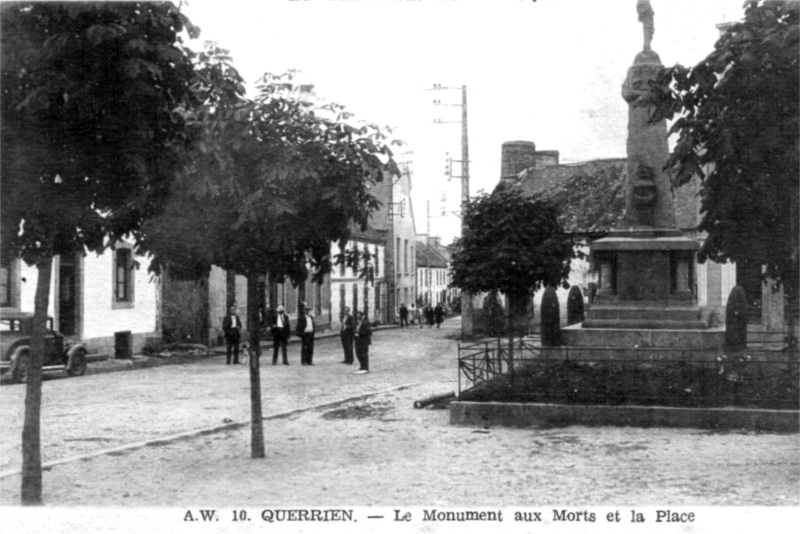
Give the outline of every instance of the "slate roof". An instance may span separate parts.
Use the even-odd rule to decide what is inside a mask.
[[[417,267],[430,268],[447,268],[447,260],[443,257],[433,248],[422,241],[416,241],[416,257]]]
[[[625,206],[625,185],[627,177],[627,158],[622,158],[590,160],[586,162],[527,169],[519,174],[516,183],[509,183],[504,186],[518,187],[530,195],[539,195],[555,203],[561,212],[559,218],[563,228],[569,233],[596,236],[606,233],[615,227],[624,214]],[[674,200],[677,227],[686,230],[695,230],[698,220],[697,201],[697,180],[676,190]]]

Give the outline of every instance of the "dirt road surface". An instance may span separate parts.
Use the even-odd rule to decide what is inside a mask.
[[[45,382],[42,416],[43,461],[87,457],[53,466],[44,472],[44,515],[18,509],[20,477],[16,474],[0,478],[0,501],[4,524],[62,529],[78,521],[73,510],[83,510],[97,531],[119,531],[154,520],[174,531],[187,529],[186,510],[214,509],[223,519],[217,526],[233,532],[269,528],[275,531],[321,531],[318,523],[266,523],[260,518],[264,509],[355,508],[358,521],[347,528],[413,532],[477,526],[473,523],[422,521],[426,510],[506,510],[502,527],[525,533],[534,530],[529,523],[511,521],[514,512],[538,512],[557,531],[595,532],[607,528],[606,515],[617,511],[631,516],[638,507],[651,527],[659,508],[697,512],[703,520],[659,526],[670,531],[715,532],[720,525],[750,526],[785,517],[794,522],[800,505],[800,443],[796,434],[720,433],[689,429],[568,427],[541,429],[451,427],[447,410],[413,409],[414,400],[456,390],[456,321],[448,321],[442,329],[398,329],[381,331],[372,347],[371,374],[355,375],[351,366],[342,365],[338,338],[318,341],[314,367],[300,367],[297,346],[290,347],[292,366],[271,366],[271,353],[262,357],[262,382],[267,458],[251,460],[249,425],[130,449],[124,446],[249,419],[249,390],[247,366],[224,366],[222,356],[189,364]],[[0,399],[7,408],[0,416],[0,472],[19,469],[23,386],[0,387]],[[584,507],[594,513],[598,526],[558,519],[559,508],[575,514]],[[401,506],[413,511],[411,523],[368,518],[370,509],[388,518]],[[651,530],[627,518],[614,532]],[[231,521],[234,510],[245,510],[252,522]],[[136,520],[122,523],[105,519],[109,514]]]

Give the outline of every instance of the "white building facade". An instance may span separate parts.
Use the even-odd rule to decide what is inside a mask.
[[[84,342],[90,352],[106,354],[112,357],[127,357],[141,350],[149,338],[161,338],[160,300],[161,284],[159,279],[148,272],[149,258],[136,255],[131,243],[120,242],[100,255],[92,253],[56,256],[53,263],[48,315],[53,317],[55,328],[69,338]],[[18,259],[2,267],[2,312],[34,312],[34,301],[39,271]]]
[[[330,275],[330,294],[331,328],[337,332],[341,326],[341,317],[345,307],[349,307],[354,315],[359,311],[365,311],[370,321],[386,325],[389,317],[387,306],[386,259],[385,243],[379,239],[357,234],[344,246],[348,250],[359,250],[362,254],[362,258],[366,258],[365,251],[369,252],[369,260],[362,259],[357,266],[335,265]],[[337,244],[332,244],[331,254],[332,258],[341,252]],[[366,267],[366,276],[361,276],[361,270]]]

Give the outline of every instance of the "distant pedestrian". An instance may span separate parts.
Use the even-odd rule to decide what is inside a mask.
[[[369,372],[369,347],[371,343],[372,333],[371,324],[362,311],[357,312],[357,324],[355,334],[355,346],[356,356],[359,362],[359,368],[354,374],[365,374]]]
[[[410,322],[412,326],[414,326],[417,318],[418,311],[414,303],[413,305],[413,302],[410,306],[409,313]]]
[[[287,347],[289,338],[291,334],[291,328],[289,319],[285,312],[284,306],[278,306],[276,315],[274,315],[272,325],[271,324],[273,339],[273,365],[277,364],[279,348],[282,352],[283,364],[288,366]]]
[[[434,312],[432,307],[431,307],[429,303],[425,308],[425,312],[424,313],[426,322],[428,325],[431,329],[434,323]]]
[[[415,312],[415,319],[421,329],[423,326],[423,321],[424,323],[422,311],[422,306],[418,306]]]
[[[296,335],[301,338],[301,365],[313,366],[313,360],[315,333],[315,326],[313,317],[310,312],[310,307],[303,305],[301,314],[298,317],[296,328]]]
[[[349,307],[344,307],[342,316],[340,320],[341,324],[340,337],[344,353],[344,360],[339,363],[352,365],[354,362],[354,337],[356,324],[355,319],[351,313]]]
[[[408,318],[409,312],[404,303],[401,303],[399,310],[400,324],[400,328],[408,327]]]
[[[437,303],[436,307],[434,309],[434,320],[437,328],[440,328],[441,323],[443,322],[444,314],[444,310],[441,303]]]
[[[237,309],[235,305],[231,305],[226,315],[223,319],[222,327],[227,346],[226,355],[226,364],[230,365],[232,356],[233,356],[233,364],[239,364],[240,331],[242,327],[241,321],[237,313]]]

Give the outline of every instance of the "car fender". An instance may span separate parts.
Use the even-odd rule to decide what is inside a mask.
[[[88,353],[87,347],[82,343],[76,343],[69,347],[67,354],[67,360],[66,367],[67,369],[71,368],[72,364],[72,360],[75,354],[81,349]]]
[[[18,365],[19,360],[19,356],[25,351],[29,351],[29,346],[27,345],[19,344],[14,350],[11,356],[10,360],[11,366],[10,364],[10,369],[11,373],[15,373]]]

